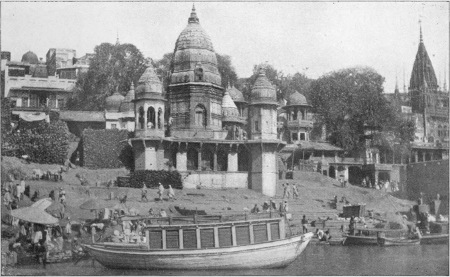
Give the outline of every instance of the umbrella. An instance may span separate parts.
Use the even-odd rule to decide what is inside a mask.
[[[42,211],[49,207],[52,203],[51,198],[44,198],[37,201],[33,204],[30,206],[36,209],[42,210]]]
[[[64,205],[58,202],[54,201],[50,206],[45,209],[45,211],[54,216],[57,215],[59,216],[60,214],[64,209]]]
[[[29,222],[47,225],[54,225],[59,223],[58,219],[52,216],[43,210],[34,208],[32,205],[31,207],[27,207],[13,210],[11,210],[11,216]]]
[[[89,210],[99,210],[107,207],[105,205],[101,205],[98,200],[94,199],[91,199],[87,201],[80,205],[80,209]]]

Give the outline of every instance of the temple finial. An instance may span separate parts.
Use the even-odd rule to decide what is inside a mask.
[[[120,44],[119,40],[119,37],[118,30],[116,30],[116,45],[119,45]]]
[[[193,2],[193,5],[192,10],[190,16],[188,20],[188,23],[199,23],[199,18],[197,16],[195,6]]]
[[[419,19],[420,33],[420,43],[423,43],[423,36],[422,32],[421,19]]]

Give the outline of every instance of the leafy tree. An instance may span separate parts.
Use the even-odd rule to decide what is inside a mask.
[[[392,131],[395,127],[397,120],[395,112],[389,104],[382,94],[384,78],[371,68],[364,67],[355,67],[341,70],[325,75],[311,83],[311,91],[310,98],[313,109],[317,119],[320,123],[326,125],[328,136],[330,142],[349,151],[358,151],[364,147],[364,126],[381,126],[383,131]]]
[[[156,69],[157,75],[160,76],[161,80],[163,83],[164,92],[167,93],[168,91],[168,86],[170,83],[170,73],[173,69],[173,52],[164,54],[162,59],[155,61],[154,65]]]
[[[73,97],[67,102],[67,108],[71,110],[104,110],[104,101],[106,97],[114,93],[116,89],[120,92],[127,92],[132,82],[136,84],[145,69],[146,61],[138,48],[131,44],[119,44],[103,43],[95,47],[94,52],[95,52],[90,64],[88,72],[79,76],[74,90]]]
[[[216,54],[217,59],[218,63],[218,70],[221,76],[221,83],[222,87],[226,88],[229,85],[236,84],[238,78],[234,67],[231,62],[231,57],[228,55],[224,55]]]
[[[252,76],[246,79],[239,79],[238,83],[238,87],[248,99],[252,87],[259,73],[259,69],[264,66],[265,70],[265,73],[270,82],[275,86],[278,100],[282,99],[286,99],[293,92],[297,91],[303,94],[308,98],[311,80],[303,74],[298,73],[298,72],[293,75],[285,75],[283,72],[276,69],[271,65],[265,64],[260,64],[258,65],[254,65],[253,72]]]

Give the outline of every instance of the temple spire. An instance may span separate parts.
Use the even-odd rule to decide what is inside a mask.
[[[422,31],[421,20],[419,20],[420,32],[420,43],[423,43],[423,36]]]
[[[190,16],[188,20],[188,23],[199,23],[199,18],[197,16],[196,11],[194,3],[192,9]]]
[[[119,45],[120,44],[119,40],[119,37],[118,30],[116,30],[116,45]]]
[[[403,66],[403,92],[406,93],[407,91],[406,87],[405,74],[405,70]]]
[[[446,68],[444,68],[444,78],[443,91],[446,92],[447,92],[447,88],[446,77],[447,77]]]
[[[396,80],[394,93],[398,94],[399,93],[398,84],[398,78],[396,73]]]

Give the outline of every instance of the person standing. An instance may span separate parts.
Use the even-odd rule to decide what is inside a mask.
[[[284,186],[283,200],[285,198],[289,199],[290,195],[290,188],[289,183],[286,183]]]
[[[160,182],[159,185],[158,191],[159,199],[161,201],[163,200],[164,188],[162,184]]]
[[[308,221],[306,218],[306,215],[303,215],[303,217],[301,221],[302,227],[302,229],[303,233],[307,233],[308,231],[307,227]]]
[[[169,200],[172,200],[173,202],[175,195],[174,191],[171,185],[169,185],[168,196]]]
[[[148,202],[147,193],[147,188],[144,182],[143,187],[141,193],[141,202],[143,202],[145,198],[146,202]]]
[[[67,237],[70,238],[72,231],[72,224],[70,220],[70,217],[68,217],[68,221],[65,227],[65,232]]]
[[[3,202],[7,209],[10,210],[11,208],[11,203],[12,201],[10,193],[10,189],[8,188],[6,188],[6,191],[3,197]]]
[[[24,178],[22,178],[20,184],[20,200],[23,200],[23,197],[25,192],[25,188],[26,186]]]
[[[299,197],[299,193],[298,191],[297,184],[294,184],[293,187],[293,198],[294,198],[298,199]]]

